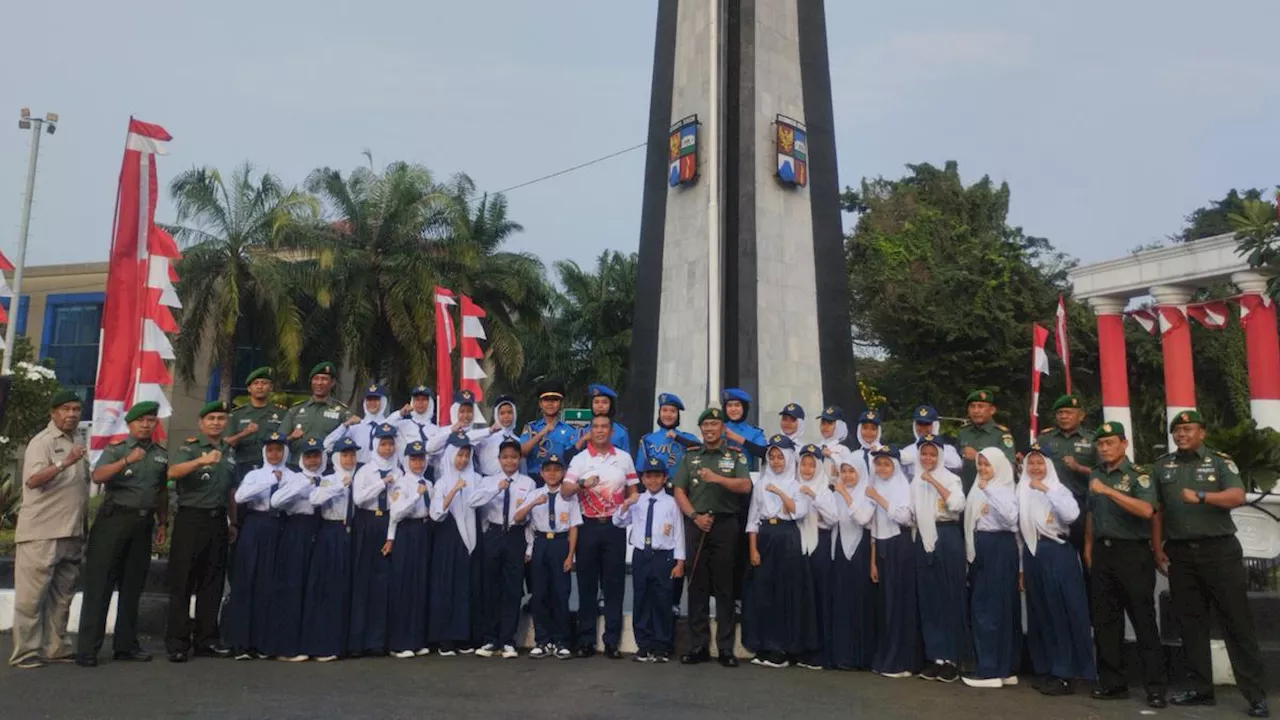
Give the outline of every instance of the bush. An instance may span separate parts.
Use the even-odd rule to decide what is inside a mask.
[[[1255,420],[1251,419],[1234,427],[1218,429],[1209,433],[1206,439],[1206,445],[1230,456],[1237,466],[1247,490],[1269,492],[1273,489],[1280,474],[1280,432],[1270,428],[1259,428]]]
[[[51,364],[47,361],[41,364],[32,363],[32,347],[25,337],[20,336],[15,340],[12,382],[3,420],[0,424],[0,527],[13,528],[21,501],[21,478],[15,476],[21,469],[14,464],[19,457],[19,452],[35,434],[42,430],[49,422],[49,402],[59,386]]]

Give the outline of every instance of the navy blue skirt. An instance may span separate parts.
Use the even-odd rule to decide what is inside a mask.
[[[274,656],[290,657],[302,654],[302,625],[306,583],[318,520],[315,515],[297,514],[284,518],[278,541],[272,578],[270,619],[271,627],[265,653]]]
[[[388,645],[387,633],[389,558],[381,553],[386,540],[389,518],[386,513],[379,514],[369,510],[357,510],[354,520],[353,533],[354,538],[352,578],[351,611],[348,639],[348,652],[353,655],[386,653]]]
[[[1011,677],[1016,674],[1021,651],[1021,602],[1018,586],[1019,561],[1016,537],[1013,532],[989,532],[977,531],[975,535],[975,558],[970,567],[970,602],[976,662],[974,676],[983,679]]]
[[[752,652],[791,655],[802,655],[819,648],[818,628],[809,567],[801,550],[799,529],[793,521],[781,521],[774,525],[762,520],[755,540],[762,564],[751,569],[750,589],[751,602],[744,607],[744,625],[751,625],[754,647],[747,646]]]
[[[236,545],[236,573],[222,623],[224,640],[236,653],[245,652],[266,653],[270,642],[270,615],[275,557],[282,522],[265,511],[247,511],[238,535]]]
[[[878,587],[877,620],[879,635],[872,667],[875,672],[889,674],[918,671],[921,665],[921,641],[919,628],[914,550],[910,532],[904,531],[892,538],[874,541],[879,582]]]
[[[350,619],[351,567],[352,544],[348,526],[342,520],[320,520],[312,553],[304,601],[302,633],[302,653],[314,657],[342,656],[347,652],[347,634]]]
[[[394,652],[421,650],[427,648],[428,589],[431,547],[430,521],[426,518],[402,520],[397,526],[395,539],[390,557],[390,604],[389,627],[390,649]]]
[[[846,558],[837,535],[831,540],[836,546],[831,572],[831,604],[832,612],[828,613],[826,636],[830,655],[835,668],[845,670],[866,670],[872,667],[877,644],[877,598],[876,587],[870,580],[871,538],[869,530],[861,529],[862,539],[851,558]]]
[[[816,547],[806,558],[813,587],[814,610],[817,626],[820,630],[817,637],[818,647],[801,658],[805,663],[834,670],[835,665],[831,650],[831,613],[834,606],[832,600],[832,575],[834,563],[831,549],[832,531],[828,529],[819,529]]]
[[[1069,679],[1096,680],[1096,674],[1087,599],[1083,573],[1077,553],[1072,545],[1041,538],[1037,544],[1037,552],[1034,556],[1024,548],[1023,560],[1027,607],[1027,643],[1034,670],[1037,674]]]
[[[959,523],[937,524],[938,538],[933,552],[926,552],[918,534],[915,544],[916,569],[924,659],[928,662],[942,661],[951,662],[966,670],[972,668],[973,658],[968,606],[967,565],[964,531]]]
[[[431,644],[463,646],[471,641],[471,579],[473,562],[452,515],[446,515],[435,528],[430,567],[428,618],[428,637]]]

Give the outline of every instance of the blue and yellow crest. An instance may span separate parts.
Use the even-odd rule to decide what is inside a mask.
[[[806,187],[808,179],[808,159],[807,132],[805,126],[798,121],[783,115],[778,115],[775,120],[777,144],[777,176],[782,183],[795,187]]]
[[[697,178],[697,141],[698,119],[696,114],[683,119],[671,126],[669,138],[669,187],[693,184]]]

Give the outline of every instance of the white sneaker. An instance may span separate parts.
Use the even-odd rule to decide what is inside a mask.
[[[909,678],[915,676],[911,671],[901,671],[903,672],[887,673],[878,673],[883,677],[891,679],[896,679]]]
[[[278,658],[284,662],[295,663],[304,662],[310,659],[307,655],[303,654],[299,654],[291,657],[284,657]]]
[[[533,659],[541,659],[547,657],[547,651],[541,646],[534,646],[529,653],[529,657]]]
[[[325,656],[317,658],[316,659],[317,662],[324,663],[331,662],[337,660],[337,656],[330,655],[332,656]]]
[[[1004,684],[1001,678],[974,678],[966,676],[961,678],[965,685],[975,688],[1001,688]]]
[[[406,650],[390,653],[395,658],[402,659],[406,659],[415,657],[415,652],[411,650]]]
[[[415,655],[420,657],[429,655],[430,649],[425,647],[416,651]]]
[[[1001,682],[1003,686],[1016,686],[1018,683],[1018,677],[1015,675],[1002,679]]]
[[[783,669],[790,666],[790,662],[784,659],[779,661],[769,660],[764,660],[761,664],[765,667],[779,669]]]
[[[751,659],[750,663],[754,665],[764,665],[764,661],[763,658],[757,655]]]
[[[234,660],[239,661],[246,661],[254,659],[253,655],[246,652],[237,654],[234,658]]]
[[[496,653],[496,645],[487,642],[485,645],[474,651],[477,656],[486,658],[494,656]]]
[[[519,658],[519,652],[511,645],[505,645],[503,647],[501,655],[503,659]]]
[[[438,652],[438,657],[455,657],[458,653],[454,650],[443,650],[443,649]]]
[[[556,649],[555,654],[556,658],[562,660],[567,660],[572,658],[573,654],[568,647],[560,647]]]
[[[809,670],[813,670],[820,671],[824,669],[820,666],[811,664],[803,662],[797,662],[796,665],[800,668]]]
[[[477,652],[475,648],[468,647],[460,650],[458,652],[463,655],[468,655],[473,654]],[[489,646],[492,648],[492,645]]]
[[[260,653],[255,653],[253,656],[254,659],[263,660],[268,659],[268,656],[264,654]]]

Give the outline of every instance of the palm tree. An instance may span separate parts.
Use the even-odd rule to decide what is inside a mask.
[[[568,350],[570,368],[566,378],[572,388],[581,388],[592,382],[601,382],[624,394],[628,371],[634,312],[638,256],[634,252],[628,255],[615,251],[604,251],[597,259],[594,272],[584,270],[572,261],[559,261],[554,264],[564,291],[557,299],[557,334],[570,338]]]
[[[189,385],[195,382],[196,360],[203,339],[212,349],[209,371],[221,369],[221,398],[228,400],[232,386],[238,333],[247,333],[257,345],[266,348],[282,372],[295,378],[303,342],[302,321],[290,289],[308,284],[309,265],[282,256],[282,247],[304,248],[309,244],[303,231],[313,223],[320,207],[312,196],[285,187],[276,176],[266,173],[257,176],[252,165],[245,163],[234,170],[228,184],[216,168],[198,166],[174,178],[169,188],[176,210],[175,225],[167,227],[185,251],[176,268],[180,278],[177,287],[183,305],[179,322],[185,329],[174,342],[178,376]]]

